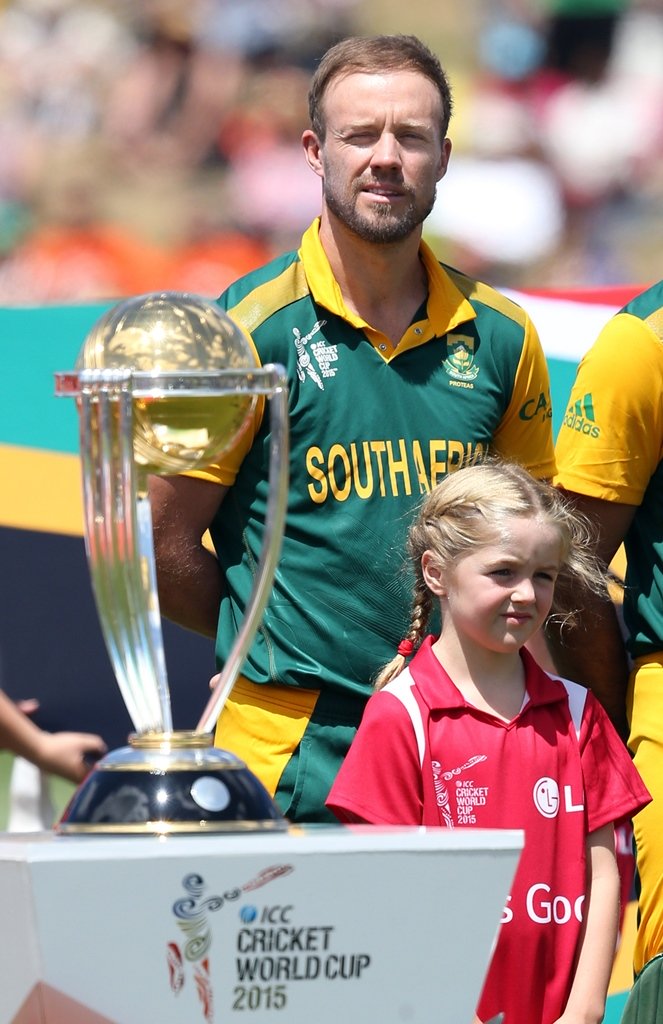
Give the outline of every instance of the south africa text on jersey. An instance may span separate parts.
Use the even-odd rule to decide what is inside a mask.
[[[414,493],[427,493],[447,474],[482,457],[487,452],[487,445],[467,443],[458,440],[434,439],[427,442],[402,439],[396,440],[374,440],[344,445],[339,443],[333,444],[325,453],[320,447],[310,446],[306,453],[306,470],[311,481],[308,485],[309,498],[316,504],[322,504],[330,498],[344,502],[353,494],[363,499],[378,497],[397,497]]]

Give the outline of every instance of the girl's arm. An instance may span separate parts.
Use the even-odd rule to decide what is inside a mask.
[[[86,753],[96,759],[106,751],[106,745],[101,737],[93,734],[72,732],[62,732],[50,733],[40,728],[25,715],[4,692],[0,690],[0,749],[8,749],[17,755],[25,758],[43,770],[60,776],[74,782],[81,782],[91,768],[84,760]]]
[[[587,885],[583,916],[583,924],[574,979],[566,1008],[556,1024],[598,1024],[603,1020],[606,998],[615,952],[618,931],[620,884],[615,852],[614,825],[609,824],[589,834],[586,841],[587,873]]]

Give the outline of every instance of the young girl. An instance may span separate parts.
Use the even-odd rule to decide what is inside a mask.
[[[619,898],[613,822],[644,807],[651,800],[625,749],[597,700],[583,686],[546,675],[524,647],[556,607],[556,593],[570,594],[574,579],[607,593],[606,581],[593,557],[585,522],[574,516],[558,491],[514,465],[485,463],[452,473],[427,496],[408,538],[416,578],[411,627],[394,660],[381,672],[354,742],[326,802],[342,821],[384,824],[524,829],[526,839],[475,1018],[482,1023],[504,1012],[504,1024],[588,1024],[602,1021],[616,938]],[[441,609],[441,635],[423,637],[436,601]],[[407,669],[405,659],[418,649]]]

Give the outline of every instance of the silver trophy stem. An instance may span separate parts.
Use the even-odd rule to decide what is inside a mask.
[[[147,473],[156,471],[143,445],[137,462],[136,400],[185,400],[196,405],[199,399],[260,394],[269,399],[271,437],[266,520],[262,548],[252,591],[239,632],[194,735],[210,733],[237,678],[258,629],[272,587],[283,535],[289,479],[287,377],[283,366],[269,364],[251,371],[149,372],[126,369],[89,369],[56,375],[58,393],[77,396],[79,403],[80,443],[82,465],[86,547],[92,584],[104,638],[122,695],[137,735],[172,732],[172,721],[157,588],[151,511],[147,490]],[[160,448],[158,458],[167,459],[167,453]]]
[[[103,633],[121,693],[135,729],[139,733],[172,731],[172,720],[155,575],[151,513],[144,480],[135,464],[133,449],[131,371],[82,371],[80,375],[80,438],[82,465],[86,545],[93,589]]]
[[[191,833],[288,828],[272,796],[237,756],[212,746],[210,734],[221,705],[247,657],[273,583],[283,531],[288,484],[287,375],[282,365],[259,366],[250,339],[217,304],[189,293],[165,292],[139,296],[118,304],[101,317],[86,337],[75,371],[56,373],[56,394],[76,398],[79,414],[86,546],[90,575],[103,635],[120,690],[135,730],[127,746],[109,753],[96,764],[72,798],[56,829],[61,833]],[[151,508],[148,493],[149,476],[193,473],[220,462],[248,434],[268,397],[271,432],[265,533],[250,601],[221,679],[195,732],[173,729],[158,597]]]
[[[269,396],[271,438],[269,468],[269,489],[264,536],[258,568],[249,602],[238,634],[210,698],[195,731],[200,734],[212,731],[239,674],[256,632],[268,601],[279,557],[283,533],[288,492],[288,457],[289,451],[288,432],[287,378],[282,367],[273,365],[264,367],[265,372],[272,371],[273,387]]]

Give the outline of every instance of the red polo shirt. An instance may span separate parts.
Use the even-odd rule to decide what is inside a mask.
[[[484,1022],[503,1010],[506,1024],[549,1024],[562,1014],[571,987],[585,891],[585,840],[588,833],[640,810],[651,798],[602,708],[588,689],[549,677],[524,650],[527,696],[519,715],[508,723],[467,703],[430,649],[434,638],[429,636],[405,671],[370,699],[356,737],[326,802],[342,821],[347,812],[373,824],[416,824],[525,830],[525,845],[503,915],[499,935],[477,1012]]]

